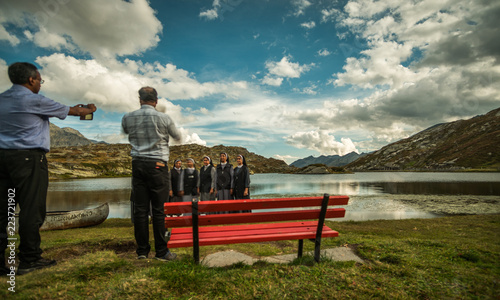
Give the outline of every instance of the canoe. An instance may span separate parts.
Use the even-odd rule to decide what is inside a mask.
[[[81,210],[69,211],[53,211],[47,212],[46,216],[45,221],[39,230],[57,230],[92,226],[100,224],[106,220],[109,214],[109,207],[108,203],[106,203],[94,208]],[[17,213],[16,216],[16,232],[18,228]]]

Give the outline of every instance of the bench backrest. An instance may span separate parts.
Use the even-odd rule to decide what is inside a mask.
[[[248,223],[271,222],[297,220],[304,220],[319,219],[321,210],[323,204],[328,204],[325,206],[342,205],[348,205],[349,196],[330,196],[326,195],[319,197],[274,198],[268,199],[256,199],[234,200],[187,202],[181,202],[165,203],[164,207],[166,215],[174,215],[192,213],[193,203],[199,214],[205,214],[198,217],[198,226],[214,225]],[[192,216],[184,216],[180,217],[166,217],[165,224],[167,228],[178,227],[190,227],[194,224]],[[340,218],[345,216],[345,208],[330,208],[324,207],[326,213],[325,218]],[[250,213],[236,213],[212,214],[217,212],[240,211],[247,211],[249,210],[253,211]],[[328,202],[323,201],[327,197]]]

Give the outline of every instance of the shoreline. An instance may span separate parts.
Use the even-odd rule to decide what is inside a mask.
[[[469,169],[467,170],[374,170],[352,171],[340,172],[324,174],[325,173],[304,173],[282,172],[253,173],[250,175],[269,174],[298,175],[351,175],[357,173],[500,173],[500,170],[490,169]],[[67,174],[57,176],[53,176],[57,174],[49,172],[49,181],[61,181],[65,180],[86,179],[114,178],[122,178],[131,177],[131,174],[116,175],[108,176],[78,176],[72,177]]]

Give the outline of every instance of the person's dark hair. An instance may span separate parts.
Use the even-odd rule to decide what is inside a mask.
[[[29,82],[29,78],[37,78],[37,67],[34,65],[30,63],[24,62],[18,62],[11,64],[8,69],[8,73],[10,81],[14,84],[21,84],[19,85],[25,84]]]
[[[139,96],[140,100],[147,102],[156,102],[158,98],[157,97],[157,92],[154,88],[150,87],[142,87],[139,91]]]

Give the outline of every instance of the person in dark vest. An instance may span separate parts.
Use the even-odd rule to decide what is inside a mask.
[[[203,157],[203,162],[204,166],[200,168],[199,174],[200,174],[200,201],[207,200],[215,200],[215,180],[216,174],[215,176],[216,171],[215,166],[214,168],[211,158],[208,156]]]
[[[177,158],[174,162],[174,166],[171,171],[171,187],[170,192],[169,194],[170,198],[169,202],[182,202],[182,198],[179,194],[179,183],[180,175],[182,171],[182,161],[178,159]]]
[[[235,199],[250,199],[250,190],[249,192],[250,184],[250,173],[245,159],[242,155],[238,155],[236,159],[238,165],[234,169],[234,176],[233,181],[234,185],[233,190],[233,194]]]
[[[229,158],[227,153],[220,153],[220,162],[217,166],[216,171],[216,195],[218,200],[232,200],[233,198],[232,193],[233,195],[233,167],[229,162]]]
[[[199,190],[200,180],[199,174],[195,167],[195,163],[193,159],[189,158],[187,161],[187,168],[183,169],[180,175],[179,186],[179,193],[182,197],[182,202],[190,202],[194,199],[198,199],[199,194]]]
[[[233,195],[235,199],[250,199],[250,172],[245,159],[243,155],[238,155],[236,159],[237,163],[236,167],[234,168],[233,189]],[[242,211],[238,211],[243,213],[247,212],[251,212],[251,210],[246,210]]]

